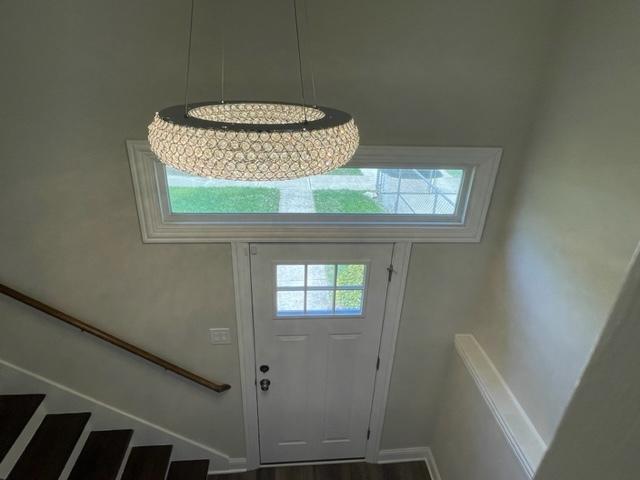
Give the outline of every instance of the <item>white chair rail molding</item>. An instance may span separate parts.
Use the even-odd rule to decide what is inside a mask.
[[[534,425],[505,380],[487,354],[472,334],[457,334],[454,339],[457,356],[461,359],[468,374],[471,378],[490,412],[495,423],[504,437],[507,447],[500,455],[509,456],[509,448],[525,474],[526,478],[533,478],[538,467],[547,449],[547,445],[539,434]]]

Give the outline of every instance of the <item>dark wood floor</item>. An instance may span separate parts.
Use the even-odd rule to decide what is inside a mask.
[[[334,464],[306,466],[265,468],[257,471],[235,474],[209,476],[209,480],[431,480],[425,462],[407,462],[381,465],[362,463]]]

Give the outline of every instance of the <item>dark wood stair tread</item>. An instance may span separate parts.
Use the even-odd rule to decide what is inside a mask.
[[[90,416],[90,413],[73,413],[71,414],[64,414],[46,415],[45,417],[6,480],[58,480]]]
[[[45,395],[0,395],[0,461],[2,461],[13,445],[45,397]]]
[[[171,463],[168,475],[166,480],[206,480],[208,474],[209,460],[194,460],[192,461],[175,461]]]
[[[171,445],[163,445],[161,446],[145,446],[132,448],[123,473],[121,480],[164,480],[170,458],[172,447]]]
[[[114,480],[117,476],[119,471],[134,430],[109,430],[107,431],[92,431],[88,437],[80,454],[67,480]]]

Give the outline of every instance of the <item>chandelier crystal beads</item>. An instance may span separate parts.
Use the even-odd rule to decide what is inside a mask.
[[[167,108],[157,113],[149,128],[149,139],[152,150],[162,162],[174,168],[194,175],[237,180],[282,180],[321,174],[344,165],[349,161],[357,149],[359,141],[358,129],[350,115],[341,111],[325,107],[312,107],[295,104],[259,102],[208,102],[189,105],[187,116],[183,105]]]

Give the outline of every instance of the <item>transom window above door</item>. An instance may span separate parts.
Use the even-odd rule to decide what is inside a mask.
[[[277,317],[297,316],[346,316],[361,315],[364,307],[365,290],[367,273],[367,264],[278,264],[275,268],[275,282],[276,288],[275,309]]]
[[[130,141],[128,147],[143,238],[147,242],[202,242],[275,240],[282,241],[377,241],[396,240],[419,241],[479,241],[490,200],[501,152],[498,148],[367,147],[361,147],[348,166],[322,175],[282,181],[234,181],[192,176],[161,164],[151,152],[147,143]]]
[[[394,215],[427,215],[448,217],[454,216],[462,206],[461,198],[464,191],[466,169],[372,168],[339,168],[327,174],[293,180],[275,181],[236,181],[212,179],[192,176],[165,166],[168,201],[172,214],[338,214],[347,216],[383,214]]]

